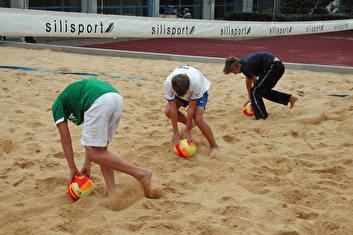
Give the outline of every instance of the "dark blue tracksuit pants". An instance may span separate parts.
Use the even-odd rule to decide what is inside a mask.
[[[283,63],[280,61],[275,61],[270,64],[263,74],[259,76],[259,78],[251,89],[251,95],[250,93],[251,101],[252,105],[256,119],[266,119],[268,116],[265,105],[264,106],[263,97],[271,101],[285,105],[288,105],[291,95],[276,91],[272,89],[283,75],[285,70]]]

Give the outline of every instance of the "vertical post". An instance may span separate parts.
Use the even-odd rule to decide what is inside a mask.
[[[242,1],[243,5],[242,10],[244,12],[253,12],[253,0],[244,0]]]
[[[215,5],[214,0],[206,0],[208,1],[203,1],[202,12],[202,19],[205,19],[214,20],[214,11]]]
[[[10,0],[10,4],[11,8],[27,9],[28,9],[28,1],[26,0]],[[27,5],[26,3],[27,1]]]
[[[275,16],[277,4],[277,0],[274,0],[273,13],[272,21],[275,21]]]
[[[158,17],[160,13],[159,14],[160,6],[160,1],[158,0],[151,0],[150,6],[151,10],[151,17]]]
[[[97,1],[91,0],[81,0],[81,12],[88,13],[97,13],[98,4]]]

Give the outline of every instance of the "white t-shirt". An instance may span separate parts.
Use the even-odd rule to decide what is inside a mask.
[[[179,98],[188,101],[193,100],[197,100],[201,98],[202,98],[204,93],[209,90],[211,83],[201,72],[196,69],[192,67],[187,66],[183,66],[176,68],[167,78],[164,83],[165,98],[169,101],[171,101],[175,99],[176,92],[172,89],[172,78],[177,75],[180,74],[184,74],[188,76],[190,80],[190,87],[188,91],[184,96]]]

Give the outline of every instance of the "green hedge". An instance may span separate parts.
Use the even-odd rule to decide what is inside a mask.
[[[276,13],[275,16],[275,21],[314,21],[331,20],[348,19],[352,19],[353,17],[352,15],[344,14],[286,14]],[[247,12],[228,12],[225,16],[224,20],[237,21],[272,21],[273,19],[273,14],[271,13],[248,12]]]

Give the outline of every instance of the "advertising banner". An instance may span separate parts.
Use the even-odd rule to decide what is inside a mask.
[[[37,10],[28,10],[5,8],[0,8],[0,36],[23,36],[58,37],[93,37],[97,38],[104,37],[165,38],[183,37],[188,38],[192,37],[199,38],[219,38],[242,37],[291,35],[349,30],[353,29],[353,19],[345,20],[313,22],[264,22],[232,21],[212,21],[208,20],[160,18],[154,17],[141,17],[95,14],[58,12]]]

